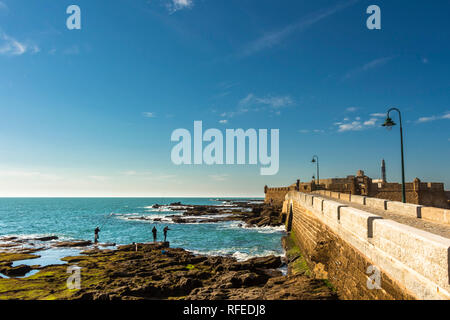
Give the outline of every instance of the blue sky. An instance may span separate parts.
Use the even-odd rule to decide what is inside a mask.
[[[314,153],[320,157],[321,177],[336,177],[350,175],[362,168],[372,178],[379,178],[381,159],[386,159],[388,180],[400,181],[400,159],[398,126],[390,132],[381,127],[382,115],[390,106],[402,109],[405,135],[406,178],[409,182],[417,176],[424,181],[445,182],[448,190],[450,185],[450,34],[450,1],[361,1],[177,0],[52,1],[0,0],[0,196],[262,196],[264,185],[280,186],[292,183],[295,179],[310,180],[315,170],[310,161]],[[280,129],[280,170],[275,176],[259,176],[259,165],[175,166],[170,159],[172,131],[178,128],[193,130],[193,120],[202,120],[204,128],[249,128]],[[71,4],[80,5],[82,17],[82,30],[66,29],[66,8]],[[368,30],[366,8],[373,3],[381,7],[382,30]]]

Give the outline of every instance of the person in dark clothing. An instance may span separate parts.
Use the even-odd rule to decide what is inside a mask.
[[[157,238],[157,230],[155,226],[154,226],[152,230],[153,236],[153,241],[156,242]]]
[[[167,226],[163,229],[164,237],[164,242],[166,242],[167,235],[167,231],[172,229],[167,228],[169,227]]]
[[[98,243],[99,234],[100,230],[99,227],[96,227],[96,229],[94,231],[95,234],[94,243]]]

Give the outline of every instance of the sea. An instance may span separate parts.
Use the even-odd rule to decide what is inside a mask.
[[[151,242],[153,238],[151,230],[155,225],[158,231],[158,242],[163,240],[163,231],[164,226],[169,226],[168,239],[171,247],[180,247],[198,254],[232,256],[239,260],[244,260],[254,257],[270,255],[283,255],[281,237],[284,233],[284,227],[247,228],[237,221],[213,223],[195,223],[177,224],[166,216],[183,214],[184,207],[168,205],[179,202],[185,205],[213,205],[222,206],[230,203],[223,199],[203,198],[0,198],[0,243],[2,237],[11,236],[27,239],[46,236],[56,236],[61,240],[94,240],[94,231],[95,227],[100,227],[99,242],[104,243],[129,244],[135,242]],[[65,253],[52,251],[58,258]],[[156,204],[160,205],[159,209],[152,207]],[[67,249],[68,253],[73,253],[71,249]],[[250,200],[242,198],[234,200]]]

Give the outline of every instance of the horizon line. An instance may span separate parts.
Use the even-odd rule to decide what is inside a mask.
[[[200,196],[0,196],[0,199],[17,198],[264,198],[264,196],[254,196],[256,195],[249,196],[245,196],[241,195],[237,196],[223,196],[207,195],[203,196],[199,195]]]

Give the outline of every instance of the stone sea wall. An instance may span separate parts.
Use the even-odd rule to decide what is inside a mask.
[[[289,190],[285,197],[283,208],[287,230],[294,233],[296,241],[306,258],[310,268],[316,277],[328,279],[342,299],[450,299],[449,261],[450,239],[446,238],[383,218],[371,213],[346,206],[341,203],[323,198],[316,194],[307,194]],[[418,207],[399,203],[390,204],[385,200],[344,195],[344,200],[386,209],[399,210],[409,215],[418,215]]]

